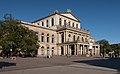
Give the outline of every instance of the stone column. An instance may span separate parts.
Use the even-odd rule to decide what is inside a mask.
[[[68,31],[66,31],[66,42],[68,42]]]
[[[80,45],[81,55],[83,55],[83,45]]]
[[[67,45],[64,45],[64,55],[68,54],[67,53]]]
[[[67,56],[68,54],[68,49],[69,51],[68,46],[67,44],[67,50],[66,48],[67,52]]]
[[[78,44],[77,47],[77,51],[78,55],[82,54],[80,52],[80,44]]]
[[[59,33],[57,33],[57,43],[59,43]]]
[[[78,55],[78,45],[76,43],[76,55]]]
[[[70,48],[68,44],[68,53],[70,56]]]
[[[98,55],[100,55],[100,45],[98,45],[98,50],[97,48],[98,52]]]
[[[61,34],[59,32],[58,35],[59,41],[57,42],[61,43]]]
[[[69,46],[69,54],[72,55],[71,52],[71,46]]]
[[[83,44],[83,54],[85,54],[85,49]]]
[[[66,42],[66,31],[64,31],[64,42]]]

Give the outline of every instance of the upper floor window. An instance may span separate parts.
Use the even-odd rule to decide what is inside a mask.
[[[68,43],[70,41],[71,35],[69,33],[68,38]]]
[[[51,36],[54,37],[54,35]]]
[[[76,24],[76,28],[78,28],[78,24]]]
[[[48,27],[48,20],[46,20],[46,27]]]
[[[82,42],[84,42],[84,38],[82,36]]]
[[[64,20],[64,25],[66,25],[66,20]]]
[[[87,38],[85,38],[85,42],[88,42]]]
[[[73,41],[75,41],[75,34],[73,37]]]
[[[61,42],[64,42],[64,33],[62,33],[61,36]]]
[[[49,34],[47,34],[47,42],[49,42]]]
[[[46,35],[49,36],[49,34]]]
[[[52,18],[51,21],[52,26],[54,26],[54,18]]]
[[[52,35],[52,41],[50,42],[54,43],[54,35]]]
[[[44,35],[44,33],[41,33],[41,35]]]
[[[80,41],[79,35],[77,38],[77,41]]]
[[[52,38],[52,43],[54,43],[54,38]]]
[[[74,27],[74,23],[73,22],[72,27]]]
[[[70,27],[70,20],[68,24],[69,24]]]
[[[60,17],[59,22],[60,27],[62,24],[62,19]]]
[[[44,22],[42,22],[42,26],[44,26]]]
[[[38,22],[37,25],[40,25]]]

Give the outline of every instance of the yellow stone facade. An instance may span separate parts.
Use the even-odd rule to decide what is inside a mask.
[[[56,12],[47,16],[37,20],[31,23],[21,21],[23,26],[27,27],[31,30],[38,32],[38,36],[40,43],[39,41],[40,46],[38,50],[38,56],[46,56],[51,55],[49,56],[60,55],[66,56],[70,55],[68,56],[76,55],[83,56],[81,55],[90,56],[98,56],[100,52],[100,48],[99,44],[96,44],[94,38],[90,38],[90,31],[83,29],[80,28],[80,20],[79,20],[70,12]]]

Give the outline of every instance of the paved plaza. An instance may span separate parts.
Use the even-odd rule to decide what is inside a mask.
[[[59,56],[57,56],[50,58],[51,59],[41,57],[29,58],[19,58],[18,56],[16,60],[11,60],[9,59],[10,58],[0,59],[0,74],[49,74],[47,73],[52,74],[74,74],[72,73],[77,74],[88,74],[86,73],[93,74],[120,74],[120,63],[119,65],[120,59],[110,59],[96,58],[90,57],[92,58],[82,57],[74,56],[69,58],[64,56],[63,57]]]

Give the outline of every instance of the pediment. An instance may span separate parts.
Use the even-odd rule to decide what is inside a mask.
[[[73,13],[61,13],[59,14],[65,16],[74,20],[79,21],[74,15],[71,14]]]

